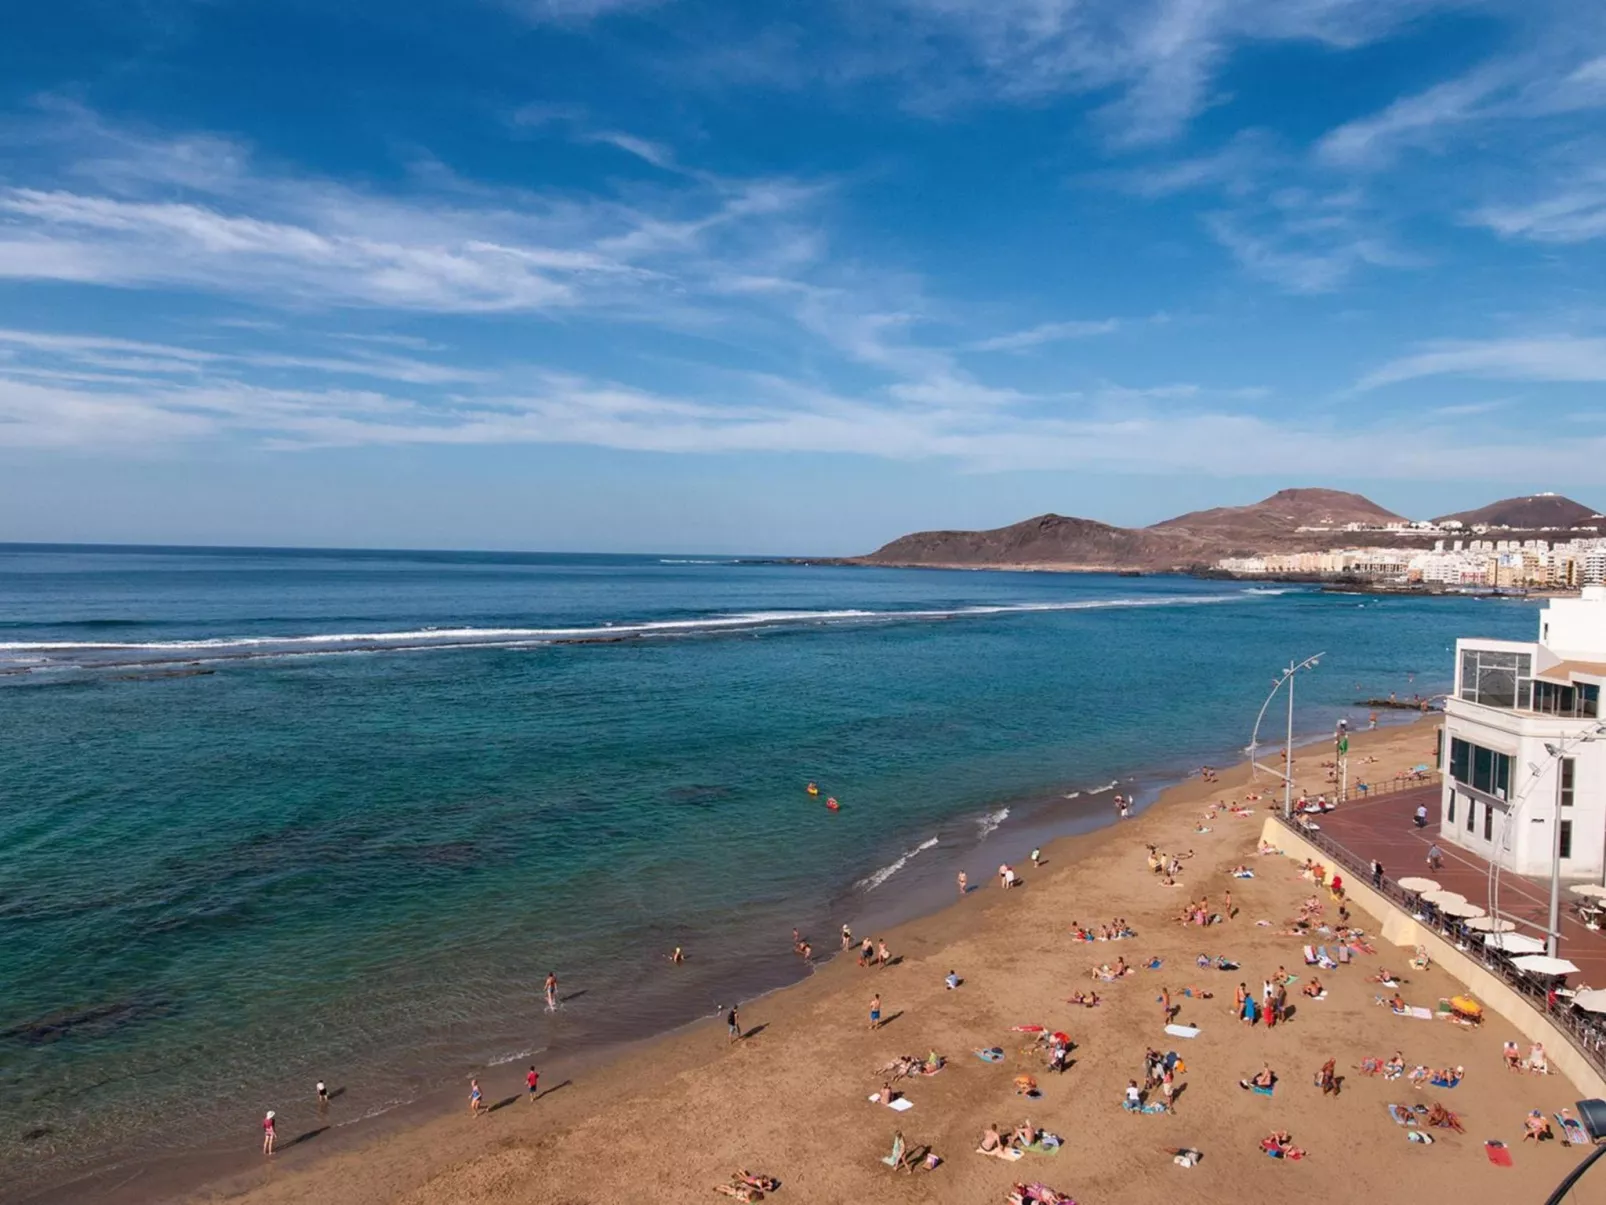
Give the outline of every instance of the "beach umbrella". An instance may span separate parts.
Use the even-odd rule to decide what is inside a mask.
[[[1466,927],[1473,930],[1491,933],[1505,933],[1512,932],[1515,928],[1514,922],[1504,919],[1485,915],[1469,918],[1466,922]]]
[[[1486,910],[1480,906],[1465,900],[1457,902],[1448,902],[1440,905],[1440,911],[1447,916],[1457,918],[1480,918],[1486,916]]]
[[[1502,951],[1509,954],[1533,955],[1541,953],[1545,948],[1545,943],[1527,935],[1514,933],[1485,934],[1484,943],[1487,948]]]
[[[1423,894],[1422,899],[1441,908],[1448,904],[1467,903],[1466,897],[1458,893],[1446,890],[1435,890]]]
[[[1578,969],[1575,964],[1565,959],[1541,954],[1531,954],[1512,959],[1512,965],[1527,973],[1543,976],[1556,976],[1576,973]]]
[[[1569,888],[1570,892],[1576,895],[1587,898],[1606,899],[1606,887],[1599,884],[1588,883],[1574,885]]]
[[[1606,990],[1600,989],[1585,989],[1578,992],[1571,1001],[1574,1006],[1586,1011],[1596,1013],[1606,1013]]]
[[[1440,889],[1440,884],[1433,879],[1417,876],[1398,879],[1398,884],[1402,889],[1418,893],[1436,891]]]

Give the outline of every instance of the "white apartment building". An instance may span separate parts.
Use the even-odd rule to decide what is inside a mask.
[[[1554,599],[1540,612],[1538,640],[1531,642],[1458,639],[1455,691],[1446,701],[1443,751],[1444,781],[1439,837],[1517,873],[1549,876],[1559,826],[1561,873],[1566,880],[1601,880],[1606,873],[1606,717],[1601,708],[1602,685],[1606,685],[1606,586],[1587,586],[1579,599]]]

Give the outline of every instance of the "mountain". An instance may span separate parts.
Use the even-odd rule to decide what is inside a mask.
[[[1577,527],[1606,527],[1606,518],[1591,508],[1565,497],[1550,493],[1501,500],[1476,509],[1443,516],[1434,522],[1457,520],[1469,527],[1479,525],[1527,530],[1566,529]]]
[[[973,566],[1033,566],[1065,569],[1166,570],[1205,566],[1225,555],[1324,546],[1331,541],[1318,534],[1296,532],[1300,526],[1340,527],[1351,522],[1374,524],[1399,521],[1399,517],[1359,495],[1326,489],[1287,489],[1253,505],[1197,511],[1141,529],[1122,528],[1085,519],[1048,514],[1005,527],[984,531],[929,531],[903,536],[855,562],[871,564]]]
[[[1392,522],[1404,522],[1403,518],[1354,493],[1325,489],[1284,489],[1266,499],[1247,506],[1217,508],[1190,513],[1152,525],[1148,530],[1190,535],[1206,541],[1234,545],[1256,545],[1269,539],[1276,540],[1295,534],[1299,527],[1342,528],[1345,524],[1356,523],[1379,526]]]
[[[1050,565],[1061,568],[1109,569],[1170,567],[1194,563],[1203,552],[1189,535],[1117,527],[1085,519],[1046,514],[1005,527],[981,531],[935,531],[914,533],[897,539],[858,561],[868,563],[906,565],[989,566]]]

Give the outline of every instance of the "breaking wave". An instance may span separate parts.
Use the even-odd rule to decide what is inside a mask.
[[[869,891],[874,890],[904,867],[909,860],[925,850],[935,847],[938,843],[938,837],[932,837],[902,855],[894,862],[885,867],[879,869],[856,883],[856,887]]]

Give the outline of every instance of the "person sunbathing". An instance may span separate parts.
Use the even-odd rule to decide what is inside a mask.
[[[1451,1129],[1458,1133],[1465,1133],[1464,1127],[1457,1114],[1447,1109],[1440,1103],[1436,1103],[1431,1106],[1427,1120],[1429,1125],[1434,1127]]]
[[[1012,1144],[1019,1149],[1029,1148],[1037,1142],[1039,1137],[1039,1131],[1027,1120],[1015,1128],[1012,1138]]]
[[[1537,1143],[1547,1139],[1554,1138],[1550,1123],[1539,1109],[1535,1109],[1530,1112],[1525,1120],[1523,1141],[1533,1140]]]
[[[1298,1160],[1305,1157],[1306,1152],[1292,1144],[1291,1136],[1287,1130],[1278,1130],[1270,1133],[1261,1143],[1261,1149],[1271,1157]]]
[[[765,1192],[774,1192],[779,1186],[779,1180],[773,1177],[749,1172],[745,1169],[739,1169],[731,1175],[733,1180]]]
[[[1131,970],[1125,962],[1123,956],[1118,956],[1113,972],[1118,977],[1130,974]]]
[[[763,1190],[744,1184],[727,1184],[714,1185],[714,1191],[733,1198],[740,1202],[753,1202],[762,1200],[764,1196]]]
[[[1376,974],[1368,977],[1366,981],[1392,987],[1398,985],[1398,981],[1393,973],[1385,968],[1379,968]]]
[[[1397,1079],[1404,1074],[1403,1054],[1397,1050],[1384,1065],[1384,1075],[1386,1079]]]
[[[1318,979],[1313,977],[1312,981],[1301,988],[1302,995],[1313,998],[1318,998],[1322,996],[1325,990]]]
[[[1520,1052],[1516,1042],[1508,1040],[1503,1045],[1503,1057],[1508,1071],[1519,1071],[1523,1070]]]
[[[1250,1080],[1239,1080],[1240,1087],[1246,1090],[1253,1088],[1258,1088],[1268,1092],[1273,1088],[1277,1078],[1268,1065],[1263,1065],[1262,1070],[1254,1075]]]
[[[1089,1008],[1097,1006],[1100,1002],[1098,994],[1090,992],[1086,993],[1078,992],[1067,998],[1067,1002]]]
[[[990,1155],[997,1157],[1005,1157],[1006,1148],[996,1124],[989,1124],[984,1133],[977,1149],[978,1153]]]
[[[1408,1009],[1400,993],[1397,991],[1389,1002],[1391,1009],[1395,1014],[1400,1015],[1406,1013]]]
[[[1542,1043],[1534,1042],[1530,1049],[1527,1066],[1530,1073],[1543,1075],[1548,1073],[1548,1061]]]

